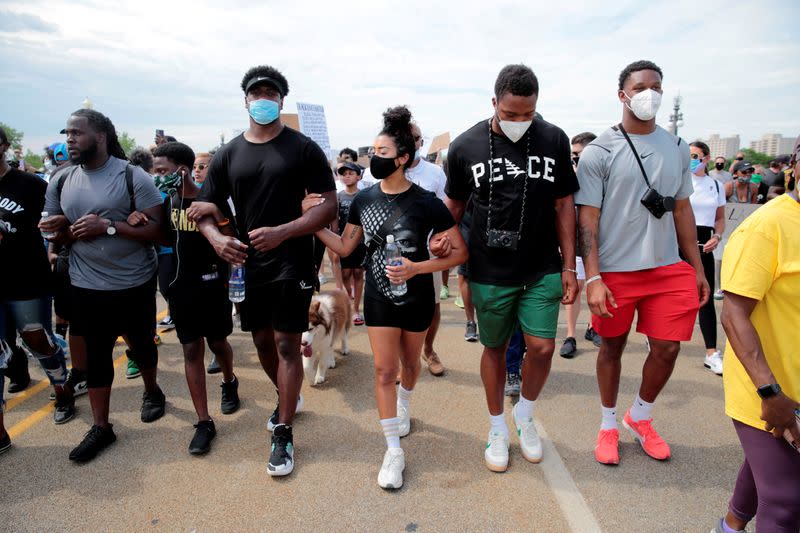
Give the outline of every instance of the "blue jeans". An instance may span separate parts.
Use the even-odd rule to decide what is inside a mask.
[[[10,348],[6,342],[6,328],[7,318],[11,318],[24,344],[26,334],[31,331],[43,330],[50,344],[54,349],[52,354],[39,353],[26,344],[25,346],[37,359],[52,385],[62,385],[66,382],[67,372],[64,352],[61,348],[53,339],[51,309],[52,300],[49,295],[38,299],[28,300],[12,300],[0,301],[0,409],[4,408],[5,402],[3,398],[4,382],[4,372],[11,354]]]
[[[520,374],[520,367],[526,348],[523,335],[519,325],[516,328],[509,341],[506,354],[506,368],[508,374]]]

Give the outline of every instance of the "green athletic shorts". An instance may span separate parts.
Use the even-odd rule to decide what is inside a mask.
[[[525,286],[502,286],[470,282],[470,286],[479,324],[480,340],[483,345],[490,348],[502,347],[509,340],[517,324],[521,325],[523,333],[542,338],[553,339],[556,335],[560,301],[562,297],[562,289],[561,274],[554,273],[546,275],[535,283]]]

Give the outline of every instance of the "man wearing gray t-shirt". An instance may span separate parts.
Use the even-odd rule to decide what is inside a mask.
[[[126,335],[130,348],[129,355],[139,366],[145,387],[141,415],[142,422],[153,422],[164,415],[165,398],[156,381],[157,351],[154,341],[156,255],[152,243],[160,238],[161,197],[151,177],[139,168],[128,164],[111,121],[97,111],[82,109],[71,114],[65,130],[69,155],[73,165],[52,178],[46,193],[45,211],[51,215],[39,225],[43,232],[55,232],[52,240],[71,246],[69,270],[73,303],[72,332],[85,340],[87,381],[94,423],[80,444],[70,452],[70,460],[85,463],[116,440],[109,418],[110,393],[114,375],[113,348],[118,335]]]
[[[656,125],[655,118],[661,99],[662,71],[650,61],[638,61],[626,67],[620,75],[618,97],[623,106],[623,122],[604,132],[584,149],[578,165],[579,190],[574,197],[579,209],[579,245],[586,272],[587,300],[593,315],[593,327],[602,338],[597,364],[597,374],[602,406],[602,422],[595,450],[595,459],[604,464],[619,464],[616,406],[621,370],[621,359],[635,312],[638,316],[637,330],[649,338],[650,352],[644,366],[642,382],[634,404],[624,416],[623,423],[650,457],[663,461],[670,457],[670,449],[653,427],[651,413],[654,402],[671,375],[682,341],[690,341],[699,307],[707,301],[709,292],[698,250],[695,221],[689,200],[693,190],[689,168],[689,148],[684,142]],[[680,260],[679,247],[686,261]]]

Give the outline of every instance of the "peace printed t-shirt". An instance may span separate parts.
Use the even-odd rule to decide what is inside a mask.
[[[722,290],[752,299],[758,300],[750,317],[761,341],[766,361],[786,395],[796,401],[800,401],[800,334],[798,323],[800,312],[800,204],[785,193],[761,207],[742,222],[730,237],[724,251],[721,278]],[[728,342],[726,346],[723,370],[726,414],[736,420],[759,429],[765,429],[765,424],[761,417],[761,400],[753,383]]]
[[[569,139],[561,129],[541,119],[535,119],[527,132],[517,143],[512,143],[507,137],[491,132],[489,120],[481,121],[454,140],[449,149],[448,164],[449,174],[445,191],[450,198],[465,202],[472,199],[472,222],[470,227],[468,267],[471,281],[495,285],[512,286],[532,284],[547,274],[562,272],[556,229],[555,201],[575,193],[579,189],[570,157]],[[520,228],[523,203],[523,192],[526,184],[524,222],[517,250],[489,248],[487,236],[487,222],[491,212],[491,229],[517,232]],[[490,162],[489,137],[491,133],[494,159]],[[490,207],[490,174],[492,177],[492,199]]]

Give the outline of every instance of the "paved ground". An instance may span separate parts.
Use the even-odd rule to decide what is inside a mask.
[[[69,462],[66,457],[92,423],[87,398],[78,399],[79,417],[62,427],[52,425],[47,388],[32,385],[34,394],[16,395],[5,417],[15,446],[0,459],[3,493],[0,508],[0,531],[448,531],[504,531],[707,532],[725,508],[742,456],[730,421],[724,417],[721,379],[702,369],[702,347],[697,330],[695,341],[685,346],[672,379],[656,406],[656,426],[671,445],[674,459],[662,464],[649,459],[627,435],[622,436],[620,467],[605,467],[594,462],[592,452],[599,421],[599,403],[594,373],[595,348],[581,339],[577,359],[554,358],[552,375],[537,406],[537,418],[547,437],[544,462],[537,466],[524,461],[513,438],[510,470],[504,474],[490,473],[481,462],[488,423],[478,369],[480,346],[463,342],[463,312],[446,299],[444,317],[437,348],[449,370],[441,379],[424,373],[412,401],[412,434],[402,441],[408,458],[403,490],[384,493],[375,482],[385,446],[374,406],[372,367],[365,327],[353,328],[350,356],[339,357],[325,384],[312,390],[305,386],[306,410],[295,420],[296,470],[289,478],[277,480],[266,475],[269,436],[265,424],[277,397],[259,366],[249,337],[239,332],[232,337],[244,408],[230,417],[219,414],[219,377],[209,378],[210,397],[219,434],[209,455],[199,459],[186,453],[195,419],[184,380],[181,351],[174,333],[166,333],[160,352],[160,382],[168,397],[167,416],[149,426],[139,421],[141,381],[124,379],[123,366],[118,366],[111,415],[119,441],[92,463],[80,467]],[[625,357],[619,406],[622,414],[636,394],[645,349],[642,336],[634,334]],[[35,365],[30,365],[37,380],[43,375]]]

